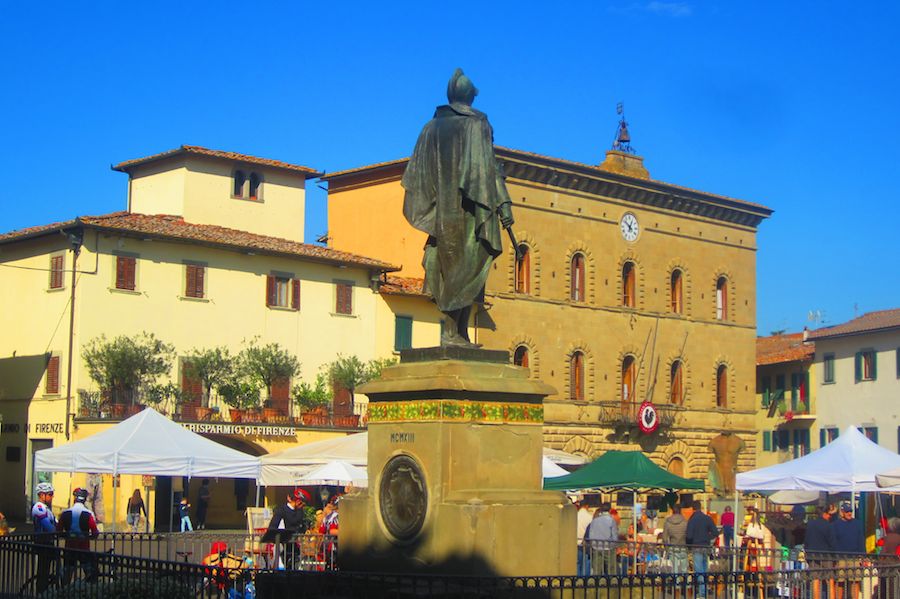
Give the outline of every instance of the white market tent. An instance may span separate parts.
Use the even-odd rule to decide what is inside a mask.
[[[896,492],[900,491],[900,468],[890,470],[876,475],[876,482],[881,490],[891,492]]]
[[[36,452],[34,468],[38,471],[99,473],[104,474],[134,474],[164,476],[210,477],[258,479],[260,470],[260,459],[222,445],[190,431],[149,407],[103,431],[81,440]]]
[[[570,472],[562,468],[545,455],[542,458],[542,478],[553,478],[570,474]]]
[[[325,485],[344,486],[351,485],[359,487],[367,487],[367,470],[340,460],[334,460],[320,466],[314,467],[300,477],[297,481],[297,485]]]
[[[302,445],[279,452],[263,456],[260,483],[267,486],[287,486],[296,484],[312,468],[337,459],[361,468],[367,468],[368,432],[362,432],[338,438],[333,438]],[[584,458],[558,450],[544,448],[544,456],[551,462],[557,465],[579,465],[586,462]]]
[[[760,469],[737,474],[736,485],[737,490],[759,491],[776,490],[842,492],[877,491],[882,489],[876,483],[876,474],[900,468],[900,455],[881,447],[867,438],[854,426],[849,426],[835,440],[824,447],[800,458]]]

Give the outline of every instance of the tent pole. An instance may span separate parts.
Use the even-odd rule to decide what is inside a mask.
[[[733,526],[731,547],[732,549],[732,572],[737,571],[737,532],[739,528],[738,523],[738,497],[739,491],[735,488],[733,502],[733,511],[735,519],[735,525]]]
[[[259,481],[257,478],[256,485],[256,507],[258,508],[260,505],[260,488]]]
[[[638,535],[637,526],[637,494],[636,490],[633,490],[633,507],[632,511],[633,527],[633,541],[634,545],[631,547],[635,562],[634,561],[635,568],[637,558],[636,551]]]
[[[111,518],[112,532],[116,532],[117,503],[117,489],[116,485],[117,479],[117,475],[114,473],[112,476],[112,516]]]
[[[169,513],[169,532],[172,533],[173,531],[173,517],[174,495],[174,482],[173,477],[170,476],[170,490]]]

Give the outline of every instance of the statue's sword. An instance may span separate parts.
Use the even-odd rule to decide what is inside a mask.
[[[511,242],[514,249],[515,255],[516,260],[518,260],[522,257],[520,254],[520,248],[512,228],[512,226],[506,228],[509,237]]]

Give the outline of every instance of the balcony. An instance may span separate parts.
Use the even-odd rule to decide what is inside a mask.
[[[611,427],[622,433],[627,432],[632,433],[639,430],[638,418],[640,408],[643,402],[631,401],[606,401],[598,403],[600,410],[599,421],[603,424]],[[659,422],[657,432],[665,432],[680,423],[681,415],[687,410],[681,405],[654,403],[653,406],[656,411]]]
[[[784,390],[776,390],[773,392],[768,392],[763,395],[764,406],[767,402],[768,408],[767,417],[779,417],[784,419],[790,421],[797,417],[804,418],[816,418],[810,408],[810,402],[805,393],[792,393],[790,398],[786,397]]]
[[[300,428],[365,429],[367,424],[367,403],[354,403],[352,413],[335,413],[331,406],[325,406],[303,413],[294,413],[289,403],[286,408],[276,407],[264,407],[241,409],[229,407],[214,395],[205,406],[194,401],[175,406],[170,402],[162,402],[153,406],[158,412],[170,416],[174,421],[186,423],[229,423],[247,425],[273,425]],[[117,422],[140,412],[146,406],[137,393],[119,394],[113,398],[104,398],[100,392],[80,389],[78,393],[75,417],[77,422],[106,421]]]

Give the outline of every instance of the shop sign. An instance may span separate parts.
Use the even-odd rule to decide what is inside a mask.
[[[182,426],[193,432],[201,434],[214,434],[248,436],[275,437],[295,437],[295,427],[285,426],[250,425],[223,423],[183,423]]]
[[[0,424],[0,433],[9,434],[16,434],[20,432],[38,434],[65,434],[65,427],[64,423],[58,422],[51,422],[49,423],[28,423],[23,426],[18,423],[6,423]]]

